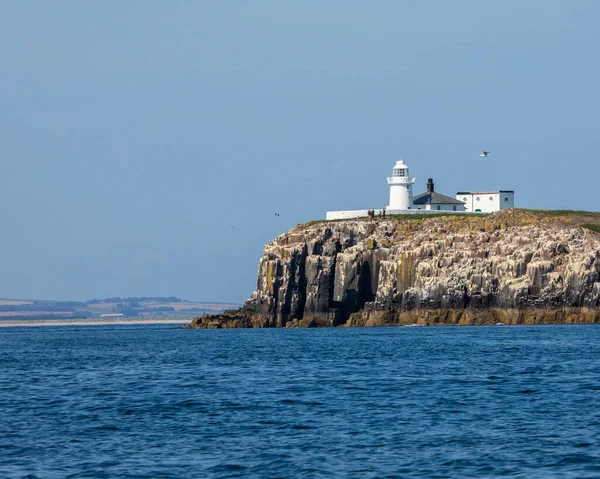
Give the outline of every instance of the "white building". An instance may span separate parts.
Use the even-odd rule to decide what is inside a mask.
[[[450,213],[465,213],[484,212],[488,213],[514,207],[514,191],[503,190],[494,192],[479,193],[475,192],[458,192],[454,198],[435,192],[433,179],[428,179],[427,191],[413,198],[412,187],[416,179],[409,176],[409,167],[400,159],[393,167],[392,176],[387,178],[387,182],[390,188],[389,203],[385,209],[374,209],[327,211],[326,220],[349,219],[369,216],[369,211],[375,215],[388,214],[409,214],[432,213],[439,211]]]
[[[470,212],[475,212],[490,213],[511,208],[514,208],[514,191],[510,190],[499,190],[501,191],[481,192],[456,192],[456,199],[465,203],[465,211]]]
[[[433,179],[429,177],[427,185],[427,191],[414,197],[413,202],[413,208],[419,210],[446,211],[456,211],[465,212],[465,203],[457,198],[457,199],[443,195],[439,193],[435,192]]]
[[[390,187],[390,196],[389,205],[385,208],[388,210],[406,210],[411,208],[413,203],[412,188],[416,178],[409,178],[409,169],[403,160],[399,160],[394,166],[392,176],[387,178],[387,182]]]

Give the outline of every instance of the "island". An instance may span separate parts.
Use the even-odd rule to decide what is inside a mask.
[[[509,209],[490,214],[416,214],[329,221],[316,221],[300,225],[268,243],[260,260],[256,290],[241,308],[217,314],[205,314],[192,320],[189,328],[332,327],[339,326],[531,324],[600,323],[600,213],[577,211],[553,211]]]

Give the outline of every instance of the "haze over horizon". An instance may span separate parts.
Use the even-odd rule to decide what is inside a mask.
[[[428,177],[434,178],[436,191],[452,196],[459,190],[513,189],[517,207],[600,210],[597,189],[600,167],[594,158],[600,102],[597,89],[600,67],[597,62],[599,2],[543,0],[492,2],[461,0],[455,2],[381,1],[372,6],[358,1],[256,2],[112,1],[5,2],[0,23],[0,214],[2,219],[0,297],[75,300],[121,296],[172,296],[198,301],[243,302],[255,287],[258,260],[266,242],[298,224],[323,217],[327,210],[385,207],[389,192],[386,181],[396,160],[403,157],[416,179],[414,194],[424,191]],[[478,157],[483,149],[491,152],[487,159]]]

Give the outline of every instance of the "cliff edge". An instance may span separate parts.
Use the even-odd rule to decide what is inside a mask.
[[[257,289],[241,309],[216,315],[206,315],[192,320],[191,328],[352,326],[406,324],[540,324],[583,322],[600,322],[600,218],[600,213],[518,210],[514,209],[483,216],[463,215],[415,216],[310,223],[300,225],[275,239],[266,246],[259,263]]]

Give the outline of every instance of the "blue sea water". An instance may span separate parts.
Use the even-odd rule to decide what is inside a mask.
[[[356,477],[600,477],[600,326],[384,328],[288,330],[180,330],[162,326],[38,327],[0,329],[0,477]]]

